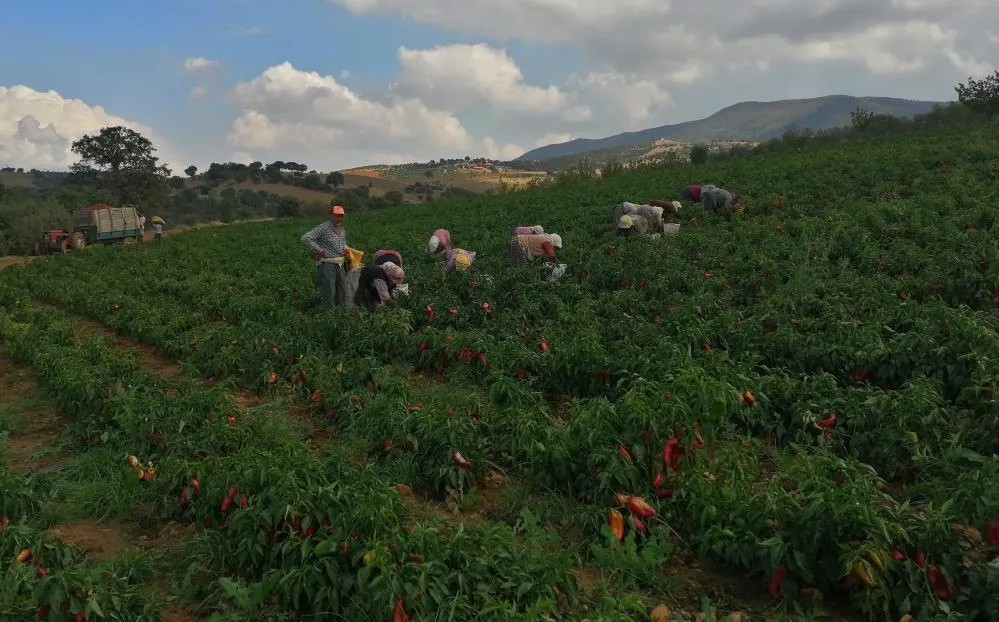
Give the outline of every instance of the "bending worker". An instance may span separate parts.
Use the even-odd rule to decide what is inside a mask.
[[[386,262],[380,265],[370,265],[362,267],[355,299],[355,304],[373,310],[384,303],[394,307],[397,303],[390,292],[405,281],[405,273],[401,267],[391,262]]]
[[[444,268],[445,275],[456,271],[461,272],[467,271],[474,261],[476,256],[476,252],[463,249],[451,249],[447,251],[447,258]]]
[[[543,234],[544,230],[542,226],[538,225],[533,226],[522,226],[516,227],[514,231],[514,235],[524,235]]]
[[[322,298],[321,309],[330,309],[333,305],[342,306],[346,304],[344,257],[347,244],[347,234],[343,224],[345,217],[344,207],[337,205],[331,205],[329,219],[318,225],[300,238],[300,242],[310,247],[313,251],[313,257],[316,262],[317,284]]]
[[[508,248],[508,260],[512,266],[525,266],[530,264],[535,257],[546,256],[549,261],[555,260],[555,248],[562,248],[562,238],[557,234],[537,234],[533,235],[521,235],[515,236],[510,240]]]
[[[382,265],[385,263],[390,262],[401,267],[403,266],[403,262],[401,254],[397,251],[392,249],[383,249],[376,252],[373,257],[373,265]]]
[[[427,250],[429,254],[436,255],[451,248],[451,240],[449,232],[444,229],[437,229],[432,234],[428,242]]]

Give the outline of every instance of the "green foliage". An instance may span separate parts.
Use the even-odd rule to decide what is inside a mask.
[[[982,114],[991,119],[999,113],[999,69],[992,74],[979,80],[969,77],[967,83],[956,86],[955,90],[961,103],[973,111]]]
[[[71,150],[81,158],[72,168],[71,183],[109,194],[112,205],[135,205],[145,209],[162,207],[168,192],[167,181],[171,172],[160,164],[151,141],[134,130],[121,126],[103,127],[97,135],[85,135],[73,143]]]
[[[689,159],[692,164],[702,164],[707,161],[709,152],[708,147],[702,144],[698,144],[693,146],[690,151]]]

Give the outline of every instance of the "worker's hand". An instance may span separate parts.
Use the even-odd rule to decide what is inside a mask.
[[[318,261],[327,258],[325,251],[321,250],[317,251],[315,251],[313,255],[314,259]]]

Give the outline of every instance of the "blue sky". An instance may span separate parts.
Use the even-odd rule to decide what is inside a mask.
[[[939,1],[915,10],[894,0],[833,0],[820,8],[794,0],[777,13],[766,0],[705,0],[675,8],[655,0],[581,0],[570,10],[565,0],[285,0],[100,0],[89,3],[35,0],[5,6],[0,38],[10,52],[0,55],[0,163],[58,169],[71,161],[67,143],[111,120],[130,122],[150,132],[164,157],[177,164],[248,158],[299,160],[327,170],[371,163],[467,154],[510,158],[541,143],[597,136],[704,117],[732,103],[841,93],[952,100],[954,83],[997,66],[998,32],[981,32],[980,23],[999,23],[999,5],[987,0]],[[184,61],[195,57],[219,63],[212,71],[185,73]],[[53,128],[62,142],[25,129],[25,118]]]

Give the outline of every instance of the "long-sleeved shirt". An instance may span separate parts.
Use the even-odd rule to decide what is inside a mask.
[[[336,228],[328,219],[314,228],[300,238],[300,242],[308,246],[314,251],[323,251],[328,258],[341,258],[345,255],[347,243],[347,235],[344,227]]]
[[[531,257],[536,257],[544,255],[551,259],[555,259],[555,252],[554,247],[549,236],[544,234],[538,235],[528,235],[518,236],[518,242],[527,248]]]
[[[392,298],[386,281],[382,279],[374,279],[372,283],[382,303],[386,303]]]
[[[702,201],[705,209],[710,211],[730,207],[732,202],[733,196],[726,190],[718,188],[712,188],[702,192]]]

